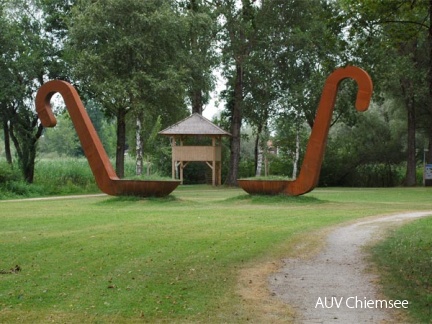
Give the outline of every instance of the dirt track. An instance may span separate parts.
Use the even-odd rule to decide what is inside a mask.
[[[354,224],[336,229],[327,238],[327,244],[323,251],[313,258],[308,260],[292,259],[284,260],[284,266],[280,271],[269,278],[271,293],[294,308],[296,314],[295,323],[376,323],[397,322],[395,308],[380,308],[380,303],[367,305],[365,300],[386,300],[378,292],[376,285],[377,277],[371,273],[367,271],[368,267],[362,247],[380,237],[383,229],[400,224],[408,220],[432,215],[431,211],[400,214],[382,217],[371,220],[358,222]]]

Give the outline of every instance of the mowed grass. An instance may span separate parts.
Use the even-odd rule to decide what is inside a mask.
[[[432,210],[431,188],[391,189],[318,189],[302,197],[276,197],[249,196],[239,189],[215,188],[208,186],[181,186],[168,197],[147,199],[108,197],[108,196],[42,200],[0,201],[0,267],[5,273],[0,275],[0,323],[83,323],[176,322],[237,323],[253,321],[259,310],[249,307],[238,291],[239,276],[242,271],[258,263],[272,261],[291,254],[294,243],[318,230],[363,217],[415,210]],[[7,274],[8,270],[18,265],[22,270],[16,274]]]
[[[384,288],[385,294],[394,300],[406,300],[411,301],[408,310],[416,322],[421,323],[432,323],[432,218],[429,218],[417,220],[407,225],[392,231],[389,237],[372,248],[372,255],[373,259],[378,266]]]

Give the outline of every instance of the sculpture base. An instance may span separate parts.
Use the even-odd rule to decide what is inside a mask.
[[[241,188],[248,193],[254,195],[274,195],[283,194],[285,189],[291,181],[287,180],[266,180],[244,179],[238,179],[238,183]]]
[[[168,181],[126,180],[116,180],[115,193],[116,196],[127,196],[150,197],[163,197],[168,195],[177,188],[181,181]]]

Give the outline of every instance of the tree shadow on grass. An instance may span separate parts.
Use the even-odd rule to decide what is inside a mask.
[[[288,204],[286,205],[301,204],[308,205],[315,204],[323,204],[329,201],[319,199],[315,197],[307,196],[302,195],[302,196],[273,195],[254,195],[244,194],[246,195],[241,195],[224,200],[224,202],[245,202],[253,204]]]
[[[149,197],[127,196],[120,196],[110,197],[100,202],[98,202],[98,204],[103,205],[107,204],[120,203],[129,203],[134,202],[145,201],[159,203],[169,203],[181,200],[172,195],[167,195],[169,196],[161,197]]]

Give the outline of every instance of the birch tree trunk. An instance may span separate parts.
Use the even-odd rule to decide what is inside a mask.
[[[257,148],[257,158],[256,175],[257,177],[261,176],[263,163],[263,150],[261,142],[263,142],[258,139],[256,140],[258,141]]]
[[[136,175],[142,175],[143,167],[143,150],[142,129],[142,122],[140,116],[137,116],[136,121]]]
[[[297,176],[298,172],[298,165],[300,154],[300,134],[299,127],[297,127],[296,132],[296,145],[294,159],[293,164],[293,168],[292,179],[295,180]]]
[[[5,154],[7,163],[11,165],[12,163],[12,155],[11,151],[10,140],[9,127],[8,120],[4,120],[3,122],[4,140]]]

